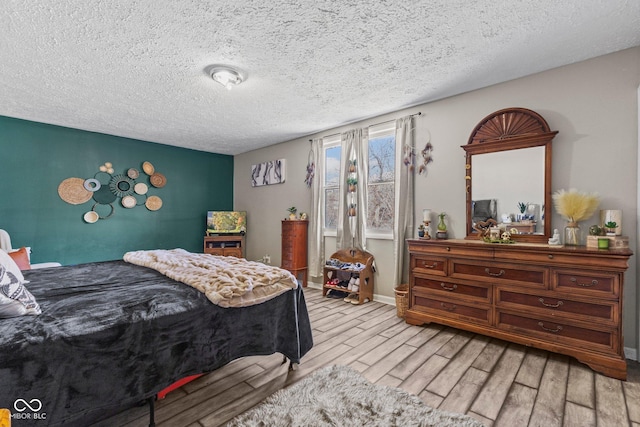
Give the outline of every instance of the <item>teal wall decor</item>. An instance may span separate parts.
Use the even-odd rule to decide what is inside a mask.
[[[91,209],[84,214],[83,218],[86,223],[95,223],[99,220],[111,218],[115,211],[114,203],[118,203],[127,209],[131,209],[137,206],[144,206],[150,211],[157,211],[162,207],[163,202],[160,196],[150,194],[148,182],[152,188],[160,189],[165,186],[167,181],[165,176],[156,170],[151,162],[146,161],[142,163],[143,174],[136,168],[128,168],[124,173],[118,174],[110,161],[98,167],[93,177],[87,178],[70,177],[63,180],[58,187],[58,193],[61,199],[70,204],[76,205],[92,201]],[[104,213],[100,215],[101,209]]]
[[[56,261],[66,265],[106,260],[121,259],[125,251],[145,249],[169,249],[178,247],[195,252],[202,252],[207,212],[214,210],[233,210],[233,156],[209,153],[126,138],[0,116],[0,228],[9,232],[14,247],[28,246],[32,248],[32,262]],[[130,169],[146,166],[132,164],[133,160],[149,162],[157,171],[161,171],[167,185],[159,188],[144,180],[135,184],[145,184],[149,195],[161,196],[161,209],[153,212],[143,208],[130,209],[119,203],[113,203],[113,213],[109,220],[90,223],[83,220],[92,205],[82,203],[70,204],[63,200],[57,190],[62,181],[70,177],[77,177],[83,181],[94,176],[98,167],[110,162],[114,174],[127,176]],[[95,209],[100,216],[108,215],[111,207],[99,206]]]

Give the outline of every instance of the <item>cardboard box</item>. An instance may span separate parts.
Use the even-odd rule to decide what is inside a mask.
[[[618,249],[629,248],[629,238],[626,236],[597,236],[587,235],[587,248],[598,248],[598,239],[604,238],[609,239],[609,249]]]

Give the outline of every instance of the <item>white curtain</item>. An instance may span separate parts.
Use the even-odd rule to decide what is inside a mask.
[[[396,175],[395,200],[394,243],[394,263],[395,274],[394,286],[401,284],[404,278],[408,278],[408,261],[405,266],[405,260],[409,260],[406,239],[413,237],[414,223],[414,171],[402,162],[408,152],[411,164],[415,166],[414,116],[408,116],[396,120]]]
[[[324,237],[323,233],[324,219],[324,193],[323,189],[325,169],[322,143],[322,139],[313,139],[311,145],[311,156],[314,162],[314,176],[311,185],[311,199],[312,213],[309,219],[309,275],[313,277],[319,277],[323,276],[324,259]]]
[[[355,129],[341,134],[340,200],[336,242],[337,250],[351,248],[366,249],[365,235],[367,195],[368,161],[364,154],[364,146],[367,140],[367,131],[362,129]],[[357,179],[356,192],[350,192],[346,180],[351,177]],[[350,163],[355,160],[356,172],[349,172]],[[355,205],[355,215],[349,215],[349,208]]]

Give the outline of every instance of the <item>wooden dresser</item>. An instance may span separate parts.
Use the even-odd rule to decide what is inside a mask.
[[[282,220],[282,251],[281,260],[282,258],[281,268],[291,271],[297,278],[302,274],[302,283],[303,287],[307,287],[307,272],[308,268],[307,257],[307,244],[308,224],[308,220]]]
[[[606,250],[588,249],[584,246],[572,247],[552,247],[542,244],[491,244],[473,240],[409,240],[410,264],[409,308],[406,313],[405,322],[416,325],[434,322],[574,357],[599,372],[618,379],[626,379],[626,362],[624,354],[622,323],[623,279],[632,252],[627,249]]]

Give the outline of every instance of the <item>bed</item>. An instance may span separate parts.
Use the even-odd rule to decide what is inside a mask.
[[[280,353],[293,363],[298,363],[313,344],[310,325],[302,288],[298,286],[260,304],[237,308],[224,308],[211,303],[201,291],[169,278],[155,270],[120,260],[44,269],[24,272],[27,287],[40,305],[42,313],[36,316],[24,316],[0,320],[0,408],[8,408],[13,414],[13,426],[87,425],[118,409],[152,398],[165,387],[186,376],[212,371],[239,357]]]

